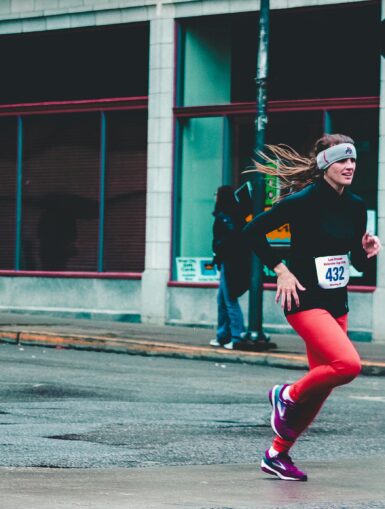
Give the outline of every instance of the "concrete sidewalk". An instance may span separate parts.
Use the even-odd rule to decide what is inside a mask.
[[[304,468],[312,473],[308,483],[284,482],[268,477],[252,464],[220,464],[149,467],[143,468],[86,469],[2,468],[0,472],[0,505],[7,509],[54,509],[65,508],[120,509],[124,508],[147,509],[189,509],[194,508],[209,509],[277,509],[281,508],[302,509],[326,508],[331,509],[374,509],[384,508],[385,488],[381,478],[385,462],[384,456],[365,457],[365,466],[359,461],[332,457],[328,460],[302,462]]]
[[[214,348],[209,346],[209,340],[215,337],[215,331],[211,329],[188,327],[158,326],[97,320],[85,320],[69,318],[56,318],[51,316],[10,313],[0,313],[0,341],[21,346],[28,345],[101,351],[145,355],[160,355],[174,357],[205,360],[223,363],[230,362],[239,362],[297,369],[307,369],[304,344],[297,335],[272,335],[270,342],[276,344],[276,348],[258,352],[229,351],[223,348]],[[367,342],[354,342],[363,360],[363,374],[385,376],[385,343]]]

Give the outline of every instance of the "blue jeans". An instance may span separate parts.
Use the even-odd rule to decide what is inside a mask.
[[[220,343],[226,343],[231,340],[235,342],[240,340],[241,333],[243,333],[245,329],[242,311],[239,304],[238,299],[231,299],[229,295],[228,286],[226,279],[226,268],[225,264],[222,264],[220,275],[219,288],[217,297],[218,311],[218,315],[217,338]]]

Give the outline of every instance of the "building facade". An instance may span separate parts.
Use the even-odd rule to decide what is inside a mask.
[[[210,269],[213,193],[221,184],[241,185],[252,162],[255,112],[255,73],[258,38],[258,0],[8,0],[0,3],[0,50],[3,58],[0,100],[0,238],[0,309],[162,323],[208,326],[216,324],[216,274]],[[369,228],[385,241],[385,65],[381,47],[381,21],[385,15],[385,1],[271,0],[267,143],[286,143],[301,151],[309,151],[314,140],[325,132],[343,132],[354,137],[360,159],[353,189],[365,199],[369,209]],[[353,272],[350,286],[351,334],[358,339],[385,341],[385,255],[380,253],[374,273],[361,274]],[[274,277],[265,272],[264,320],[267,331],[288,331],[287,325],[274,301]],[[288,235],[284,229],[269,236],[283,254],[287,249]],[[247,294],[241,304],[247,312]],[[275,188],[272,182],[267,182],[267,190]]]

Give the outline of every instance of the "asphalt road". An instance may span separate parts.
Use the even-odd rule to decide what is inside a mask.
[[[242,364],[218,364],[209,362],[27,347],[23,349],[3,344],[0,348],[0,422],[1,426],[0,485],[0,505],[6,509],[65,508],[73,507],[155,509],[171,508],[230,509],[285,507],[296,508],[370,508],[385,507],[385,490],[383,483],[385,440],[384,425],[385,377],[360,377],[351,384],[336,390],[323,409],[318,419],[293,449],[295,459],[309,474],[309,483],[287,483],[269,478],[257,468],[262,454],[272,436],[269,424],[270,411],[266,395],[271,384],[293,380],[302,372]]]

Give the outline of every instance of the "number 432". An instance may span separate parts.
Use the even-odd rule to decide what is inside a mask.
[[[344,278],[344,268],[345,267],[342,266],[338,267],[328,268],[327,273],[326,271],[325,279],[329,280],[330,282],[335,281],[342,281]]]

